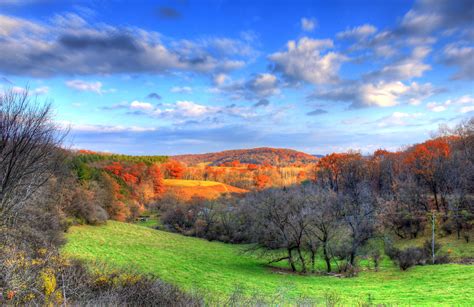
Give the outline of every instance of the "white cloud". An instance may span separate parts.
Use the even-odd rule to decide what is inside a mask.
[[[102,83],[98,81],[94,82],[90,82],[79,80],[68,80],[70,81],[66,81],[66,85],[70,88],[74,89],[79,91],[94,92],[98,94],[102,94],[103,92],[102,87]]]
[[[474,111],[474,105],[472,106],[467,106],[463,107],[460,109],[460,113],[466,113]]]
[[[154,110],[151,114],[153,116],[159,116],[181,118],[193,118],[202,117],[207,115],[214,114],[219,111],[219,107],[212,107],[203,105],[190,101],[178,101],[174,104],[168,104],[162,109],[158,108]]]
[[[300,23],[301,21],[301,27],[303,31],[311,32],[312,31],[317,27],[317,20],[313,18],[308,18],[302,17]]]
[[[224,84],[229,78],[226,74],[221,73],[219,74],[218,74],[213,77],[213,81],[215,85],[220,86]]]
[[[34,95],[43,95],[48,93],[49,91],[49,87],[45,86],[41,86],[43,87],[38,87],[34,89],[28,89],[29,94]],[[26,89],[22,87],[15,86],[11,88],[14,93],[21,94],[25,93]]]
[[[388,65],[377,71],[372,73],[368,74],[369,77],[385,80],[404,80],[422,76],[424,72],[431,69],[430,65],[423,63],[424,58],[431,52],[430,48],[422,46],[418,46],[413,49],[411,55]]]
[[[433,112],[437,112],[436,113],[445,111],[448,108],[444,105],[433,102],[431,102],[427,104],[427,108]]]
[[[398,103],[397,98],[403,94],[407,91],[407,86],[401,82],[397,82],[387,83],[381,82],[377,84],[364,84],[360,89],[361,93],[361,97],[365,104],[369,106],[376,105],[374,106],[387,107],[397,105]]]
[[[28,21],[24,19],[17,18],[4,15],[0,15],[0,37],[3,36],[7,37],[12,34],[24,34],[29,32],[32,33],[40,33],[45,32],[45,28],[38,24]]]
[[[153,127],[127,126],[119,125],[109,125],[87,124],[79,124],[67,121],[62,121],[58,123],[65,128],[69,128],[73,131],[84,132],[93,132],[106,133],[129,132],[137,132],[154,131],[157,129]]]
[[[186,94],[192,93],[192,88],[187,86],[179,87],[181,86],[176,86],[174,87],[173,87],[169,90],[173,93],[177,93]]]
[[[152,104],[147,102],[143,102],[137,101],[135,100],[130,103],[130,108],[134,110],[138,110],[147,111],[151,110],[154,108]]]
[[[231,95],[231,99],[238,100],[246,99],[249,100],[259,100],[270,96],[280,94],[280,89],[279,87],[280,83],[278,79],[274,74],[267,73],[254,74],[249,80],[239,80],[233,81],[227,76],[224,81],[209,90],[212,93],[223,93]]]
[[[465,95],[455,99],[449,99],[442,103],[432,102],[428,103],[426,106],[428,109],[434,112],[442,112],[446,110],[451,106],[462,106],[459,110],[460,113],[466,113],[471,111],[474,106],[474,98],[469,95]]]
[[[464,46],[457,44],[450,44],[445,47],[443,51],[444,55],[444,63],[448,65],[457,67],[458,71],[452,76],[452,79],[459,79],[474,80],[474,47],[468,46]]]
[[[409,122],[413,120],[418,119],[424,115],[423,113],[413,113],[413,114],[401,112],[393,112],[391,115],[383,117],[376,121],[378,127],[384,128],[382,127],[399,126],[405,126],[409,124]]]
[[[365,38],[377,32],[377,28],[374,26],[369,24],[365,24],[361,26],[360,26],[350,29],[346,29],[345,31],[337,33],[336,37],[340,39],[354,39],[356,40]]]
[[[333,41],[329,39],[320,40],[304,37],[297,41],[289,41],[287,44],[287,51],[273,53],[267,58],[275,64],[275,71],[281,72],[284,76],[293,81],[304,81],[315,84],[330,83],[334,82],[338,80],[338,71],[342,62],[346,61],[347,57],[336,52],[329,52],[322,54],[323,51],[333,47]]]
[[[24,75],[38,77],[47,77],[61,75],[93,75],[131,73],[141,73],[164,74],[173,71],[212,73],[225,72],[243,67],[247,60],[253,59],[256,54],[251,45],[243,40],[226,38],[214,38],[191,41],[168,40],[164,44],[161,34],[134,27],[118,27],[102,23],[93,24],[75,14],[62,14],[40,23],[18,18],[0,15],[0,36],[2,40],[2,55],[0,59],[0,68],[3,73],[11,75]]]

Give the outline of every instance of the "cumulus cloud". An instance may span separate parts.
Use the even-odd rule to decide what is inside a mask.
[[[377,28],[374,26],[369,24],[365,24],[351,29],[346,29],[345,31],[337,33],[336,36],[339,39],[345,39],[358,40],[363,39],[377,32]]]
[[[418,0],[410,11],[406,13],[401,22],[398,32],[424,35],[441,28],[446,29],[451,29],[466,26],[472,27],[472,16],[474,16],[474,7],[471,0],[460,0],[456,1],[444,0]]]
[[[398,81],[388,82],[380,81],[373,83],[353,83],[344,85],[339,87],[316,91],[307,98],[310,100],[323,100],[351,102],[351,107],[355,108],[375,106],[378,107],[389,107],[397,105],[401,103],[409,103],[413,105],[417,105],[422,101],[438,91],[429,83],[421,84],[414,82],[408,84]]]
[[[433,112],[437,112],[436,113],[445,111],[448,108],[445,105],[433,102],[431,102],[427,104],[427,108]]]
[[[133,110],[145,111],[149,111],[153,109],[154,107],[151,103],[138,101],[135,100],[130,103],[130,108]]]
[[[51,22],[42,24],[35,23],[23,19],[0,15],[0,36],[2,40],[2,56],[0,60],[0,71],[6,74],[40,77],[47,77],[61,75],[83,75],[125,73],[153,73],[158,74],[173,71],[180,71],[204,73],[223,72],[239,68],[245,64],[244,54],[240,53],[236,56],[228,53],[224,54],[215,51],[206,43],[192,42],[201,48],[187,48],[182,44],[172,40],[167,46],[161,41],[161,34],[137,28],[121,28],[105,24],[90,24],[74,14],[57,15]]]
[[[308,32],[310,32],[314,30],[317,26],[317,20],[313,18],[307,18],[303,17],[300,21],[302,30]]]
[[[212,92],[219,93],[224,93],[230,95],[232,99],[238,100],[242,99],[253,100],[266,98],[280,93],[280,83],[278,79],[275,75],[268,73],[260,73],[252,76],[247,80],[238,80],[234,81],[227,78],[221,83],[216,85],[212,90]]]
[[[285,77],[291,81],[303,81],[315,84],[332,83],[339,80],[338,73],[341,64],[348,59],[345,55],[331,51],[323,52],[334,47],[333,41],[329,39],[320,40],[304,37],[296,41],[289,41],[287,44],[287,50],[271,54],[268,58],[274,65],[274,71],[282,73]]]
[[[449,99],[445,101],[440,103],[436,102],[433,102],[427,103],[426,107],[433,112],[442,112],[446,110],[452,106],[455,107],[460,107],[459,110],[460,113],[466,113],[471,111],[474,106],[474,98],[469,95],[465,95],[454,99]]]
[[[443,49],[444,57],[443,62],[447,65],[456,67],[459,70],[450,78],[455,79],[474,80],[474,47],[468,46],[464,46],[460,44],[449,44]]]
[[[424,72],[431,69],[431,66],[423,62],[423,61],[431,51],[431,48],[423,46],[418,46],[412,49],[412,53],[408,56],[400,59],[381,68],[380,70],[367,74],[366,77],[375,79],[390,80],[404,80],[422,76]]]
[[[18,35],[24,35],[29,32],[31,33],[38,34],[44,33],[47,30],[42,26],[34,23],[24,19],[12,17],[4,15],[0,15],[0,37],[6,37],[13,34]]]

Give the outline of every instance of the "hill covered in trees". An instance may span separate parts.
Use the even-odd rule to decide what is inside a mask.
[[[219,152],[202,154],[190,154],[173,156],[172,158],[181,162],[191,165],[202,163],[208,163],[215,166],[220,165],[225,165],[232,166],[232,163],[238,162],[242,164],[268,164],[274,166],[292,166],[305,165],[309,163],[314,163],[319,159],[316,157],[299,151],[288,149],[261,147],[263,148],[260,148],[233,150],[228,150]]]

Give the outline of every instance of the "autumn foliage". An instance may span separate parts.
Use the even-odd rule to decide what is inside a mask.
[[[183,164],[178,161],[174,160],[171,160],[163,165],[166,173],[169,178],[174,179],[181,179],[183,175],[185,168]]]

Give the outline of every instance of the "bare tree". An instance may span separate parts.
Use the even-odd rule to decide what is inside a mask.
[[[0,95],[0,225],[14,225],[20,210],[37,190],[47,182],[60,160],[61,155],[59,148],[65,135],[63,131],[56,126],[52,120],[52,114],[51,103],[41,102],[36,98],[32,98],[27,88],[21,91],[8,90]]]
[[[326,266],[327,272],[331,272],[331,262],[330,243],[334,238],[340,225],[340,218],[338,217],[336,208],[337,204],[337,197],[336,193],[329,189],[326,190],[313,187],[308,195],[309,207],[311,211],[310,219],[311,225],[307,232],[310,241],[314,236],[321,244],[323,256]],[[314,255],[312,252],[312,258]]]

